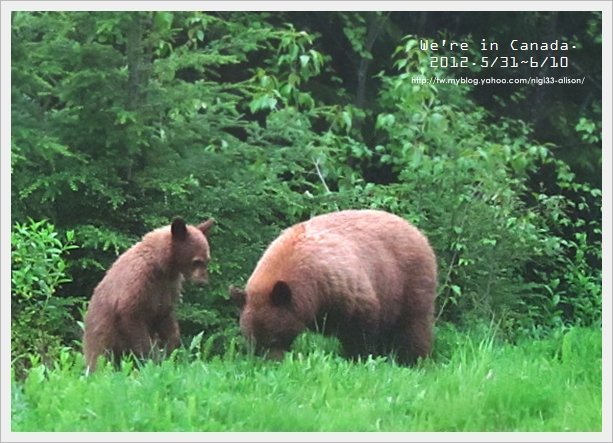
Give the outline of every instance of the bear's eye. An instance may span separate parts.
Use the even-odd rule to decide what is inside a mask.
[[[194,268],[203,267],[205,263],[204,260],[198,259],[194,259],[192,262],[192,267]]]

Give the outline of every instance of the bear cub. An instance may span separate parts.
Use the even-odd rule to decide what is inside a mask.
[[[160,348],[169,353],[179,345],[180,334],[174,308],[180,296],[182,282],[187,278],[197,283],[205,283],[208,279],[207,265],[210,259],[210,250],[207,237],[214,220],[210,219],[197,226],[186,225],[183,219],[175,218],[171,225],[151,231],[116,260],[95,289],[85,318],[84,339],[84,352],[88,371],[94,371],[98,357],[104,355],[112,357],[116,363],[121,355],[131,352],[140,357],[147,357],[151,351]]]
[[[339,338],[347,357],[354,358],[362,356],[395,353],[399,363],[410,364],[431,353],[433,338],[434,307],[437,283],[437,268],[435,255],[426,237],[415,227],[400,217],[379,210],[347,210],[317,216],[287,229],[271,243],[257,264],[244,289],[230,288],[231,297],[241,310],[240,329],[257,351],[264,352],[271,358],[280,358],[300,332],[308,328]]]

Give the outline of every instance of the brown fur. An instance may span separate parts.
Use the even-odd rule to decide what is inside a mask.
[[[368,210],[349,210],[318,216],[289,228],[273,241],[259,261],[244,290],[231,288],[231,296],[241,308],[240,325],[245,336],[261,350],[267,350],[271,356],[279,356],[289,348],[295,337],[307,327],[339,338],[348,357],[395,352],[400,361],[409,364],[431,352],[433,337],[433,316],[437,279],[436,259],[427,239],[419,230],[400,217],[382,211]]]
[[[175,313],[175,305],[179,297],[184,277],[201,284],[207,281],[207,265],[210,259],[210,251],[206,235],[214,221],[210,219],[196,227],[188,225],[181,219],[176,218],[171,225],[157,229],[145,235],[140,242],[131,247],[116,260],[95,289],[85,318],[84,347],[86,362],[90,371],[95,370],[97,357],[104,354],[111,354],[116,358],[125,353],[132,352],[138,356],[144,357],[159,346],[169,353],[179,345],[180,332]]]

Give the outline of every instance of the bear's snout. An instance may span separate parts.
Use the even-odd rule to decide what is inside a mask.
[[[191,275],[188,276],[189,280],[197,284],[207,284],[208,282],[208,272],[205,268],[203,269],[197,269],[193,271],[192,271]]]

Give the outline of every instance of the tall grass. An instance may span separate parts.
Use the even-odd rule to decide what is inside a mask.
[[[159,364],[149,362],[137,369],[127,360],[118,371],[106,365],[89,377],[84,376],[82,357],[71,354],[53,368],[33,367],[24,381],[12,380],[12,431],[601,431],[601,332],[595,329],[574,329],[556,337],[541,341],[527,341],[514,345],[499,343],[490,334],[482,337],[468,336],[449,330],[439,333],[438,350],[433,358],[413,368],[402,367],[384,358],[355,362],[347,361],[321,346],[313,345],[321,340],[316,336],[306,336],[282,362],[271,362],[230,351],[227,356],[196,359],[184,351]]]

